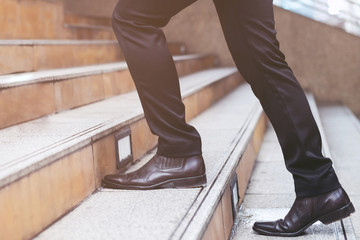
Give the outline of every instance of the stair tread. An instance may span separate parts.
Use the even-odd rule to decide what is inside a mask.
[[[347,106],[339,105],[332,105],[330,106],[322,106],[318,109],[321,116],[325,134],[326,134],[328,142],[336,170],[342,185],[343,185],[349,195],[356,210],[360,209],[360,187],[359,189],[360,181],[359,175],[360,169],[360,150],[359,146],[360,140],[360,122]],[[346,231],[348,239],[355,239],[354,234],[358,237],[360,236],[360,216],[359,211],[350,216],[351,223],[344,226],[349,226]]]
[[[51,115],[35,120],[4,129],[0,131],[0,150],[1,154],[0,163],[0,187],[50,163],[59,157],[65,154],[88,144],[92,141],[100,138],[115,129],[119,129],[125,125],[130,121],[134,121],[142,117],[143,112],[136,92],[131,92],[71,110]],[[219,68],[203,71],[180,78],[181,89],[183,97],[190,95],[194,92],[199,90],[212,83],[231,75],[236,72],[236,68]]]
[[[27,84],[44,82],[56,80],[66,79],[70,78],[102,73],[116,71],[124,70],[128,69],[125,61],[121,61],[119,62],[109,63],[76,67],[56,69],[36,71],[37,72],[18,73],[14,74],[2,75],[0,77],[0,89],[3,88],[13,87]],[[209,55],[201,54],[190,54],[186,55],[173,56],[174,62],[195,59],[204,57]]]
[[[179,238],[184,234],[184,239],[197,238],[197,233],[187,233],[188,229],[192,230],[190,219],[201,225],[207,224],[205,217],[209,217],[208,210],[202,208],[214,208],[216,204],[214,193],[219,196],[226,179],[221,174],[228,169],[229,157],[237,147],[244,149],[247,144],[246,141],[239,141],[239,139],[246,139],[247,134],[241,134],[254,122],[248,119],[254,120],[261,109],[260,105],[248,85],[243,84],[231,93],[190,122],[196,127],[202,136],[203,142],[203,153],[206,164],[208,183],[205,188],[179,189],[168,189],[148,191],[135,191],[102,189],[83,202],[80,206],[39,235],[36,239],[48,239],[50,235],[52,239],[160,239]],[[212,205],[208,205],[208,200],[215,201]],[[195,213],[203,219],[194,218]],[[188,238],[186,234],[190,234],[191,238]],[[202,228],[197,224],[198,229]],[[229,175],[229,171],[224,174]],[[147,158],[152,157],[148,154]]]
[[[273,128],[269,126],[264,138],[264,142],[261,147],[251,180],[245,196],[244,202],[234,225],[233,232],[230,239],[234,240],[241,239],[267,239],[267,237],[253,233],[252,226],[255,221],[264,220],[274,220],[285,217],[295,198],[295,194],[292,182],[292,177],[286,169],[284,164],[284,160],[279,143]],[[297,238],[304,240],[314,239],[314,234],[316,234],[316,239],[347,239],[353,239],[348,237],[350,232],[349,228],[344,229],[340,221],[329,225],[325,225],[320,223],[316,223],[307,229],[305,234]],[[324,156],[330,157],[330,151],[328,143],[322,123],[324,116],[319,116],[319,110],[314,97],[310,92],[307,96],[313,115],[318,125],[322,138]],[[343,225],[347,225],[347,220],[345,220]],[[346,231],[346,236],[343,235]]]

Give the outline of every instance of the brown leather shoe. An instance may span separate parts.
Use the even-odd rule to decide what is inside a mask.
[[[319,195],[314,197],[301,198],[297,198],[289,212],[284,219],[280,219],[272,222],[255,222],[253,226],[253,230],[261,234],[271,236],[297,236],[301,234],[310,226],[318,220],[325,224],[329,224],[347,217],[355,211],[354,207],[345,191],[341,187],[328,193]]]
[[[115,174],[105,176],[102,182],[105,187],[121,189],[140,189],[144,190],[148,189],[167,188],[198,187],[206,185],[206,177],[204,161],[201,155],[183,158],[173,158],[155,155],[149,162],[139,169],[133,172],[126,174],[125,173]]]

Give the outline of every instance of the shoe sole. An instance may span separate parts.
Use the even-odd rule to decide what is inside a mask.
[[[181,178],[171,179],[152,185],[144,186],[128,185],[120,184],[108,181],[104,179],[102,181],[104,187],[109,188],[117,189],[138,190],[149,190],[153,189],[172,188],[191,188],[202,187],[206,186],[207,181],[205,173],[204,175],[192,177]]]
[[[355,212],[355,208],[351,202],[350,201],[347,205],[317,218],[296,232],[290,233],[277,233],[271,232],[257,228],[253,225],[253,230],[263,235],[271,236],[275,236],[292,237],[301,235],[305,230],[313,224],[318,221],[321,221],[322,223],[327,225],[345,218],[350,216],[351,214]]]

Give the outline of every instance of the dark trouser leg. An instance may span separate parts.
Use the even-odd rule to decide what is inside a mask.
[[[295,185],[295,190],[298,197],[312,196],[331,191],[340,186],[330,159],[323,157],[321,150],[322,146],[320,134],[303,91],[286,62],[283,53],[279,50],[279,46],[274,28],[274,21],[272,0],[214,0],[228,46],[238,69],[251,86],[255,94],[260,101],[275,130],[283,152],[287,169],[293,174]]]
[[[168,48],[164,33],[160,28],[166,25],[171,17],[181,10],[196,0],[120,0],[115,9],[113,15],[113,28],[123,52],[131,74],[135,83],[144,111],[146,119],[152,132],[159,136],[158,147],[158,154],[163,156],[172,157],[185,157],[201,154],[201,140],[197,131],[185,122],[185,112],[184,105],[181,100],[179,81],[174,62]]]

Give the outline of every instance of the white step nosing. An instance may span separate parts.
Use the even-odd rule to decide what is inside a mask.
[[[50,45],[48,46],[61,45],[110,45],[117,44],[119,43],[115,40],[80,40],[58,39],[28,39],[30,40],[22,39],[8,39],[4,40],[0,40],[0,46],[35,46],[39,45],[43,46]]]
[[[61,119],[62,116],[71,113],[73,113],[97,104],[104,104],[104,102],[115,101],[119,102],[123,99],[130,99],[130,101],[137,101],[136,105],[126,117],[118,115],[119,117],[114,116],[109,120],[99,125],[80,133],[73,135],[53,144],[25,155],[26,156],[13,159],[4,164],[0,165],[0,188],[34,171],[55,161],[61,157],[81,148],[96,140],[101,138],[143,117],[143,112],[139,101],[136,92],[130,92],[132,93],[125,94],[96,103],[85,106],[79,108],[32,121],[29,123],[34,123],[39,122],[46,118]],[[199,73],[191,74],[198,77],[202,74],[209,76],[220,76],[216,79],[212,78],[208,78],[208,85],[203,84],[198,86],[198,91],[215,82],[226,78],[234,73],[234,68],[226,68],[222,69],[217,69],[205,70]],[[189,96],[188,91],[194,92],[194,87],[188,88],[189,83],[196,82],[196,77],[193,82],[190,75],[183,78],[180,80],[182,92],[185,96]],[[2,133],[8,129],[4,129],[0,131],[0,137]],[[222,71],[223,75],[215,74]],[[18,125],[21,126],[26,125],[27,123]],[[7,128],[12,129],[18,126]]]
[[[111,31],[111,32],[113,31],[112,27],[108,26],[100,25],[81,24],[74,24],[70,23],[66,23],[65,22],[64,27],[69,28],[78,28],[83,29],[100,30]]]
[[[129,70],[125,61],[120,61],[122,62],[117,62],[101,64],[67,68],[44,70],[32,72],[13,74],[4,75],[0,76],[0,89],[20,86],[30,84],[64,80],[72,78],[82,77],[107,73],[111,72]],[[175,62],[187,60],[200,59],[209,55],[201,54],[190,54],[192,55],[178,56],[174,56],[173,58]]]
[[[182,222],[172,237],[172,239],[182,239],[187,240],[196,239],[200,239],[203,235],[222,196],[230,182],[233,175],[234,174],[242,156],[250,140],[256,125],[257,125],[260,118],[263,113],[260,103],[257,103],[249,116],[245,125],[238,133],[232,144],[224,156],[226,158],[225,163],[219,171],[217,175],[216,181],[204,188],[201,194],[203,197],[198,204],[194,204],[192,208],[197,207],[196,212],[193,212],[186,220]]]
[[[182,94],[182,97],[187,97],[197,92],[199,88],[202,89],[217,81],[217,79],[222,78],[224,73],[220,73],[218,74],[210,74],[207,79],[207,81],[200,81],[189,88],[188,89],[185,93],[185,90]],[[221,68],[226,71],[225,74],[227,75],[231,75],[238,72],[239,71],[235,68],[230,67],[228,68]],[[185,81],[188,76],[186,76],[182,78],[182,81]],[[196,76],[198,74],[196,73],[194,74],[190,75],[192,76]],[[199,72],[200,74],[202,73],[200,72]]]
[[[312,93],[307,93],[307,96],[311,110],[313,114],[315,120],[318,126],[321,137],[322,143],[322,149],[324,156],[327,156],[331,158],[331,155],[329,147],[325,134],[320,118],[315,98]]]
[[[188,60],[192,60],[200,58],[209,57],[214,55],[209,54],[205,54],[199,53],[197,54],[191,54],[177,55],[173,57],[174,61],[179,61],[177,62]]]

